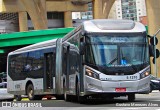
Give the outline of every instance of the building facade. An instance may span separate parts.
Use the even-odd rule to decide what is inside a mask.
[[[128,19],[136,21],[140,21],[140,19],[142,16],[146,16],[146,5],[145,0],[116,0],[111,9],[108,17],[110,19]],[[88,11],[84,12],[76,12],[72,13],[72,19],[93,19],[93,14],[92,3],[89,3],[88,6]]]
[[[128,19],[136,21],[140,21],[140,17],[142,16],[146,16],[146,5],[145,0],[116,0],[115,5],[116,3],[116,9],[117,19]]]
[[[82,19],[86,20],[89,19],[93,19],[93,6],[91,2],[89,3],[88,4],[88,10],[84,12],[72,12],[72,19]]]
[[[72,27],[72,12],[83,12],[87,11],[87,6],[88,2],[91,2],[92,0],[48,0],[15,0],[17,1],[9,0],[1,0],[0,3],[0,25],[1,23],[0,29],[0,33],[5,33],[23,31],[44,29],[53,28]]]
[[[18,14],[16,13],[0,13],[0,34],[7,33],[15,32],[19,31]]]

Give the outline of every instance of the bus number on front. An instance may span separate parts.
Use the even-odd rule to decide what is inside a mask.
[[[127,76],[127,79],[130,80],[137,80],[139,78],[136,76]]]

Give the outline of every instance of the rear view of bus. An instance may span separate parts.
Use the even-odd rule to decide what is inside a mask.
[[[83,23],[85,41],[84,66],[85,77],[84,84],[84,93],[89,96],[90,94],[95,95],[99,94],[108,95],[111,97],[128,96],[128,100],[131,101],[135,100],[135,94],[138,93],[146,94],[149,93],[150,87],[150,63],[149,59],[148,40],[145,27],[141,23],[135,22],[128,20],[90,20],[92,21],[87,21]]]

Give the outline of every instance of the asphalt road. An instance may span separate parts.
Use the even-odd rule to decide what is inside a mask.
[[[56,99],[51,100],[47,100],[31,101],[27,100],[23,101],[18,101],[8,102],[12,104],[12,107],[1,107],[0,110],[22,110],[22,106],[23,108],[23,110],[60,110],[97,110],[97,109],[104,110],[141,110],[160,110],[160,92],[158,91],[153,91],[152,93],[143,95],[141,94],[137,94],[136,97],[136,101],[132,102],[128,102],[126,97],[123,97],[117,98],[113,100],[101,100],[103,99],[95,100],[89,100],[84,104],[80,104],[77,102],[66,102],[63,100],[54,100]],[[37,107],[32,107],[30,106],[39,106]],[[5,103],[7,102],[2,102]]]

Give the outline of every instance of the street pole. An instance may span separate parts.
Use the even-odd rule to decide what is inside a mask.
[[[153,38],[154,36],[154,54],[155,52],[154,56],[155,60],[154,58],[155,62],[155,69],[156,77],[158,77],[157,72],[157,67],[156,54],[156,37],[157,35],[160,31],[160,29],[154,34]]]

